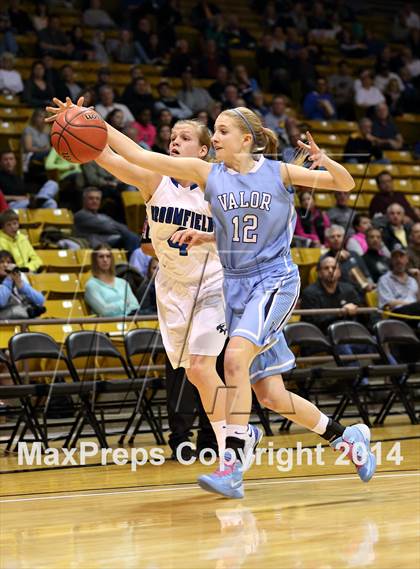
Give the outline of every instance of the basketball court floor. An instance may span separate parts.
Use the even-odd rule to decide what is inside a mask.
[[[176,569],[235,569],[239,568],[308,569],[336,569],[356,567],[415,569],[420,567],[420,427],[408,425],[403,417],[390,418],[388,426],[372,430],[381,458],[375,478],[367,485],[360,481],[351,465],[339,464],[339,455],[325,446],[322,456],[323,464],[306,464],[309,453],[301,456],[303,464],[297,465],[299,443],[313,451],[319,440],[316,435],[295,431],[291,434],[262,439],[265,446],[276,450],[283,447],[279,460],[270,465],[262,458],[246,475],[246,494],[243,500],[227,500],[204,492],[195,484],[196,476],[215,467],[198,465],[184,466],[168,459],[162,466],[145,465],[132,472],[130,464],[102,466],[96,456],[87,459],[88,464],[18,465],[18,455],[1,455],[0,460],[0,569]],[[136,439],[136,446],[148,449],[153,445],[151,437],[143,435]],[[311,452],[312,461],[316,462],[315,452]]]

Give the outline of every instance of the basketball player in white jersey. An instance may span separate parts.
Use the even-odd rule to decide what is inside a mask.
[[[226,342],[225,314],[222,288],[223,274],[215,243],[194,248],[189,252],[186,245],[173,244],[170,238],[180,228],[195,228],[208,233],[213,232],[213,222],[208,204],[197,184],[160,175],[132,164],[114,152],[108,145],[96,161],[103,168],[125,183],[137,187],[145,200],[152,244],[160,265],[155,281],[159,323],[165,349],[173,368],[185,367],[188,379],[197,387],[203,405],[216,436],[220,458],[224,456],[226,423],[226,388],[216,371],[216,360]],[[206,127],[197,121],[177,121],[172,130],[169,152],[171,156],[195,157],[205,159],[211,147],[210,133]],[[59,109],[47,108],[53,114],[52,121],[59,111],[69,107],[55,99]],[[83,105],[83,99],[79,99],[78,105]]]

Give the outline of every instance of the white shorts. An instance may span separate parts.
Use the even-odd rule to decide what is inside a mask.
[[[183,367],[187,369],[190,365],[190,355],[197,355],[218,356],[222,350],[227,338],[222,283],[222,279],[214,279],[210,282],[201,283],[201,286],[185,284],[176,282],[164,275],[162,271],[158,271],[155,282],[159,324],[163,342],[169,359],[173,368]]]

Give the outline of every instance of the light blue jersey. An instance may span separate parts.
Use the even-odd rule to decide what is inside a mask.
[[[261,158],[248,174],[240,174],[228,168],[222,163],[213,165],[205,188],[205,199],[210,203],[215,229],[218,251],[222,265],[227,273],[231,270],[244,274],[271,261],[290,262],[290,245],[294,232],[296,217],[294,202],[294,193],[285,188],[280,173],[280,162]]]
[[[261,158],[250,172],[243,175],[226,168],[225,164],[218,164],[213,166],[206,185],[205,196],[211,207],[219,256],[224,270],[224,291],[226,307],[226,321],[229,337],[242,336],[261,348],[251,367],[251,381],[255,382],[270,376],[292,369],[295,365],[295,357],[286,344],[282,330],[290,317],[299,295],[300,283],[298,268],[291,259],[290,246],[294,231],[296,218],[293,192],[289,191],[282,182],[279,162]]]

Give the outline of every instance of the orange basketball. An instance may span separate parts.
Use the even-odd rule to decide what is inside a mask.
[[[107,143],[107,128],[105,123],[101,117],[95,110],[77,106],[74,106],[58,116],[53,125],[51,132],[51,141],[52,145],[58,154],[67,161],[75,163],[85,163],[94,160],[100,155]]]

